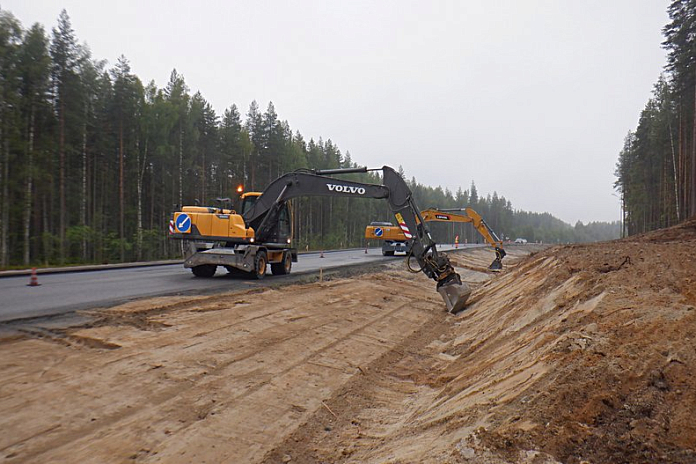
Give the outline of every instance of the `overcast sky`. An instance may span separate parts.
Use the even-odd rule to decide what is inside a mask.
[[[79,42],[88,44],[95,58],[106,59],[111,67],[122,53],[144,84],[153,79],[160,88],[166,85],[173,67],[183,75],[192,93],[199,90],[220,114],[234,102],[244,116],[254,99],[264,111],[272,100],[279,116],[307,139],[329,138],[344,152],[349,151],[354,162],[371,167],[402,165],[408,177],[426,185],[468,189],[474,180],[480,196],[496,192],[511,201],[515,209],[549,213],[569,223],[620,220],[620,203],[613,190],[615,164],[627,133],[634,128],[665,63],[661,29],[668,21],[666,0],[364,1],[232,1],[122,0],[114,3],[85,0],[12,0],[1,3],[27,28],[39,21],[49,33],[63,7],[67,10]]]

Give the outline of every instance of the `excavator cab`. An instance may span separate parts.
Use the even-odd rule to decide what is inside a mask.
[[[241,195],[241,206],[240,210],[242,215],[243,215],[253,207],[255,203],[259,196],[261,196],[261,192],[248,192]]]
[[[267,243],[283,244],[287,245],[291,242],[293,234],[292,225],[291,201],[285,201],[280,207],[277,220],[266,239]],[[257,200],[262,194],[262,192],[248,192],[241,195],[241,214],[244,215],[253,208]]]

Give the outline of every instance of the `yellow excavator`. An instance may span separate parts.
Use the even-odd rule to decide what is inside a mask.
[[[492,270],[502,270],[502,260],[506,254],[503,243],[480,215],[470,207],[455,209],[429,209],[419,212],[424,222],[450,222],[471,223],[489,245],[493,247],[496,257],[488,268]],[[389,222],[373,222],[365,229],[365,238],[369,240],[383,240],[382,254],[386,256],[392,256],[397,252],[409,253],[411,243],[406,237],[400,228]]]
[[[449,312],[454,313],[462,309],[471,291],[454,269],[446,255],[439,252],[405,181],[392,167],[385,166],[377,169],[357,168],[318,170],[303,169],[283,175],[274,181],[262,192],[244,194],[240,213],[224,207],[186,206],[173,213],[170,223],[170,239],[183,240],[184,268],[190,268],[196,277],[213,277],[219,265],[231,272],[241,271],[259,279],[265,276],[269,263],[273,274],[289,274],[293,263],[297,261],[297,251],[292,244],[292,219],[289,201],[293,198],[304,196],[332,196],[383,199],[387,201],[404,236],[409,242],[408,268],[424,274],[437,282],[436,288],[442,297]],[[354,173],[364,173],[369,171],[382,171],[382,186],[339,179],[329,176]],[[418,262],[417,270],[411,266],[412,258]]]

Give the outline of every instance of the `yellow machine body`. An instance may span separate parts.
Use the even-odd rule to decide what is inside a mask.
[[[243,218],[233,210],[223,209],[210,207],[186,206],[181,209],[183,210],[174,213],[174,234],[181,234],[183,238],[190,240],[202,239],[207,240],[249,239],[254,237],[254,229],[246,227]]]
[[[365,238],[368,239],[401,241],[406,240],[405,236],[400,228],[389,223],[374,223],[367,226],[365,232]]]
[[[266,266],[270,264],[273,274],[289,274],[293,262],[297,262],[297,251],[291,246],[292,236],[292,216],[290,202],[286,202],[281,209],[277,226],[267,243],[256,243],[255,229],[247,226],[243,214],[252,208],[261,192],[247,192],[241,196],[241,204],[242,214],[238,214],[235,210],[217,207],[197,206],[185,206],[173,214],[170,226],[170,238],[182,240],[185,260],[184,267],[191,268],[195,276],[202,277],[213,277],[218,266],[223,266],[230,272],[242,271],[262,279],[266,272]]]

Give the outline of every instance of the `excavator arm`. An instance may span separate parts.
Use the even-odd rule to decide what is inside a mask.
[[[496,257],[489,267],[489,269],[496,270],[502,269],[502,260],[506,255],[502,242],[495,233],[480,215],[470,207],[455,209],[429,209],[420,212],[425,221],[454,222],[460,222],[471,223],[486,241],[490,245],[495,249]]]
[[[462,309],[471,292],[468,286],[462,282],[446,255],[439,253],[427,226],[414,202],[410,189],[400,175],[389,166],[371,170],[381,170],[383,174],[383,185],[370,184],[337,179],[329,176],[338,174],[359,173],[369,172],[367,168],[358,168],[323,170],[304,170],[283,175],[268,186],[250,209],[243,214],[246,225],[254,228],[257,242],[263,242],[275,227],[282,206],[286,201],[296,197],[307,196],[327,196],[383,199],[387,200],[399,226],[407,239],[412,241],[408,259],[417,259],[419,270],[437,282],[437,291],[441,294],[449,312],[454,313]]]

